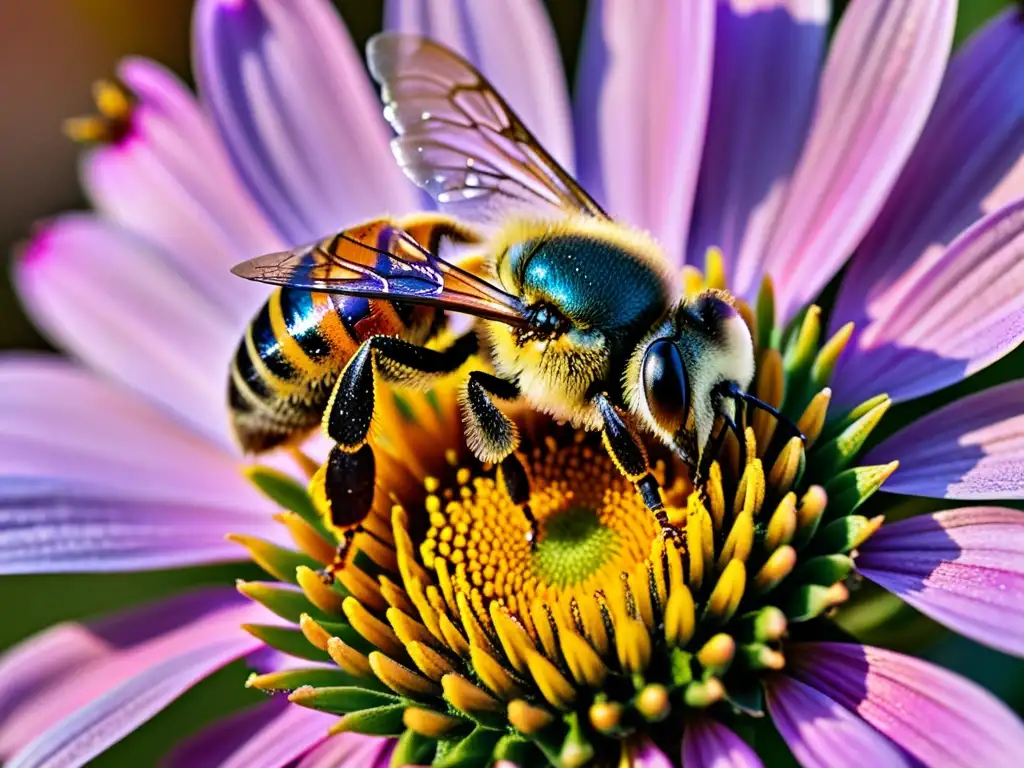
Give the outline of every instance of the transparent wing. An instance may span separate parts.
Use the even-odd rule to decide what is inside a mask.
[[[405,174],[450,213],[471,221],[489,223],[515,212],[562,218],[568,212],[608,218],[602,209],[542,147],[507,104],[471,65],[444,47],[415,36],[387,32],[371,38],[366,51],[371,74],[381,85],[386,117],[398,135],[392,142],[393,151]]]
[[[378,219],[371,223],[351,228],[313,244],[290,251],[264,255],[239,264],[232,269],[233,274],[255,281],[310,290],[355,295],[385,300],[437,305],[450,310],[501,321],[511,325],[527,325],[520,300],[488,282],[442,259],[421,246],[407,231]]]

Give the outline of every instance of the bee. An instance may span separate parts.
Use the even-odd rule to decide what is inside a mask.
[[[341,544],[329,572],[344,566],[349,544],[373,505],[374,461],[368,438],[373,416],[375,379],[423,390],[461,369],[476,354],[491,365],[464,375],[461,400],[467,443],[481,461],[494,463],[505,489],[531,522],[531,542],[538,532],[529,505],[529,481],[516,451],[520,439],[514,422],[495,403],[523,399],[531,407],[588,430],[599,431],[613,462],[635,486],[667,536],[674,536],[643,442],[653,436],[698,471],[718,417],[739,436],[737,405],[746,402],[783,416],[746,392],[755,373],[752,335],[727,292],[708,290],[690,299],[679,298],[659,245],[645,233],[611,219],[538,142],[501,97],[471,65],[444,47],[415,36],[385,33],[372,38],[367,47],[369,69],[381,87],[385,116],[397,133],[391,148],[404,173],[436,200],[440,213],[404,218],[383,217],[292,251],[261,256],[233,268],[241,277],[281,286],[249,327],[231,369],[230,406],[236,432],[245,448],[257,452],[302,438],[319,423],[335,445],[311,482],[312,493]],[[476,317],[472,328],[442,349],[424,346],[444,326],[450,311]],[[484,260],[467,261],[442,258],[443,245],[465,246]]]

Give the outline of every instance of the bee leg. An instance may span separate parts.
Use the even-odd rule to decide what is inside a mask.
[[[533,547],[537,536],[537,524],[529,504],[530,489],[528,477],[522,464],[514,452],[519,443],[519,435],[515,424],[494,403],[492,398],[510,402],[521,396],[518,386],[514,383],[482,371],[473,371],[468,375],[462,399],[465,414],[467,442],[475,455],[483,461],[497,463],[501,480],[513,503],[521,507],[530,525],[528,540]]]
[[[332,448],[327,461],[314,475],[311,481],[311,494],[315,505],[323,514],[325,526],[337,537],[339,543],[334,559],[320,574],[325,582],[332,582],[336,573],[345,567],[353,539],[363,529],[362,522],[372,510],[375,488],[375,459],[371,448],[367,443],[355,451],[349,452],[338,446]]]
[[[670,523],[660,493],[660,486],[656,478],[651,474],[645,449],[638,437],[625,422],[619,412],[604,392],[594,396],[592,401],[601,414],[604,424],[602,436],[606,449],[620,471],[634,484],[646,507],[652,512],[660,526],[665,537],[674,539],[678,544],[682,537],[682,532]]]

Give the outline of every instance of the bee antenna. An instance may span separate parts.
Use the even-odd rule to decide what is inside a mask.
[[[735,399],[749,404],[754,407],[765,411],[775,417],[777,421],[785,426],[794,436],[799,437],[802,442],[806,442],[806,438],[794,421],[774,407],[753,395],[743,391],[733,383],[730,382],[724,389],[724,393]]]

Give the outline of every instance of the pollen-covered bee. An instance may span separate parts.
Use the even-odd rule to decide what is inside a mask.
[[[768,408],[745,392],[754,374],[753,344],[748,328],[725,292],[708,291],[688,300],[679,298],[658,245],[646,234],[612,220],[534,138],[513,111],[472,66],[445,48],[416,37],[385,33],[369,41],[367,61],[381,87],[386,117],[398,134],[391,146],[408,177],[434,197],[443,213],[372,221],[294,251],[258,257],[233,269],[241,277],[283,286],[258,314],[240,347],[232,371],[230,401],[235,429],[245,449],[259,451],[299,438],[320,423],[335,445],[312,481],[313,492],[342,541],[333,569],[344,564],[347,546],[372,506],[374,462],[367,440],[374,411],[374,379],[422,389],[459,370],[475,353],[490,361],[491,370],[473,370],[465,378],[462,401],[468,445],[481,460],[497,464],[504,486],[530,520],[528,478],[515,452],[519,441],[515,424],[494,402],[524,399],[529,406],[589,430],[600,430],[611,457],[636,488],[667,534],[672,533],[642,439],[652,434],[692,466],[699,466],[718,416],[735,429],[736,403],[743,400]],[[479,317],[473,328],[442,350],[423,346],[444,324],[446,310]],[[459,244],[484,257],[484,271],[440,257],[444,243]]]

